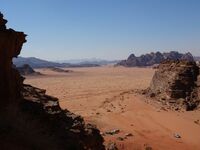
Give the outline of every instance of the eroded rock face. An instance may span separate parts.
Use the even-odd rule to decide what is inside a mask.
[[[5,25],[7,21],[3,18],[3,16],[0,12],[0,99],[1,103],[0,110],[0,144],[2,150],[8,150],[12,149],[21,150],[33,150],[37,149],[60,150],[84,150],[88,149],[93,150],[101,150],[105,149],[103,145],[103,139],[98,129],[94,126],[89,124],[85,124],[83,118],[72,113],[67,110],[61,110],[58,99],[51,96],[46,95],[44,90],[33,87],[29,85],[24,85],[23,82],[24,78],[20,76],[19,72],[13,67],[12,58],[17,57],[20,52],[26,36],[23,32],[17,32],[11,29],[6,29]]]
[[[25,39],[26,35],[22,32],[17,32],[11,29],[6,29],[6,25],[4,25],[8,22],[4,19],[3,20],[3,16],[0,12],[0,80],[1,78],[0,87],[0,91],[1,103],[7,104],[8,103],[11,101],[15,101],[20,98],[20,95],[19,94],[22,87],[22,83],[23,79],[16,70],[12,68],[12,58],[18,56],[21,50],[23,43],[27,42],[26,41]]]
[[[156,97],[164,101],[165,102],[174,103],[172,104],[180,103],[180,99],[182,102],[180,104],[185,105],[186,109],[193,109],[197,106],[199,102],[199,98],[197,95],[197,90],[196,92],[197,86],[197,80],[199,73],[199,68],[196,64],[195,62],[188,61],[182,60],[179,60],[175,61],[166,61],[160,64],[158,69],[155,73],[151,82],[149,90],[151,97]]]

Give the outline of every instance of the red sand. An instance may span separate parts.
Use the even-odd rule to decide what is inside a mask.
[[[120,150],[138,150],[143,149],[147,146],[151,146],[154,150],[200,150],[200,125],[193,122],[200,119],[200,111],[184,112],[180,112],[160,110],[160,106],[146,103],[147,99],[134,93],[133,90],[138,89],[144,89],[148,87],[154,72],[154,70],[149,68],[144,69],[140,68],[106,67],[100,67],[98,68],[70,68],[75,72],[67,73],[58,73],[44,69],[36,70],[46,75],[42,77],[27,77],[26,82],[38,87],[46,89],[48,94],[59,98],[62,108],[66,108],[75,113],[83,116],[86,121],[90,123],[96,124],[102,133],[112,129],[119,129],[121,133],[113,135],[108,135],[104,136],[106,145],[110,141],[116,142]],[[117,137],[124,137],[126,133],[131,133],[134,135],[122,141],[117,140]],[[178,133],[182,138],[175,138],[173,133]]]

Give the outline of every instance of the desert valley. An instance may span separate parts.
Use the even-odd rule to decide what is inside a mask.
[[[200,110],[188,111],[183,110],[175,111],[163,108],[163,106],[155,102],[136,91],[148,88],[156,69],[148,68],[128,68],[124,67],[102,66],[104,67],[80,68],[69,68],[73,71],[69,73],[62,73],[53,71],[49,69],[35,69],[45,76],[28,76],[24,82],[46,90],[49,95],[53,95],[59,98],[60,105],[63,109],[67,109],[75,113],[83,116],[86,122],[94,124],[99,128],[105,140],[105,145],[109,144],[109,142],[113,142],[117,143],[118,148],[127,150],[138,149],[145,149],[145,147],[152,147],[152,149],[163,149],[161,150],[178,149],[187,150],[191,149],[196,150],[200,149],[199,138],[200,140],[200,125],[198,121],[200,118]],[[115,130],[119,130],[119,133],[107,133]],[[181,138],[176,138],[175,134],[181,135]]]
[[[10,2],[2,0],[0,8],[0,126],[0,150],[200,150],[200,62],[199,37],[200,33],[199,26],[200,2],[194,0],[170,1],[145,0],[141,1],[118,1],[114,0],[86,1],[38,1],[29,1],[23,0]]]

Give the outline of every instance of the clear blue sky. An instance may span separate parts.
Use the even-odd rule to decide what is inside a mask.
[[[124,59],[131,53],[138,55],[152,51],[161,51],[178,50],[181,52],[189,51],[196,55],[200,55],[200,0],[0,0],[0,9],[8,21],[7,26],[16,30],[23,31],[28,35],[28,41],[23,48],[22,56],[33,56],[50,60],[58,60],[71,59],[88,58],[119,59]]]

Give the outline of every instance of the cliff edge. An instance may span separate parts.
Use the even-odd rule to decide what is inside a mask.
[[[60,150],[84,150],[88,149],[93,150],[101,150],[105,149],[103,145],[103,139],[98,129],[94,126],[89,124],[85,124],[83,118],[72,113],[67,110],[61,110],[58,99],[54,97],[45,94],[45,90],[39,89],[30,85],[23,84],[24,79],[13,66],[12,59],[20,54],[21,49],[26,40],[26,35],[22,32],[18,32],[12,29],[7,29],[6,26],[7,20],[4,19],[2,14],[0,12],[0,98],[1,102],[0,115],[0,139],[1,150],[10,150],[14,149],[19,150],[33,150],[37,149]]]
[[[163,62],[159,65],[158,69],[155,73],[151,82],[150,86],[148,90],[148,94],[152,97],[154,97],[165,105],[169,106],[177,110],[184,108],[187,110],[193,110],[197,108],[200,102],[199,91],[199,78],[199,68],[195,62],[184,60],[168,60]]]

